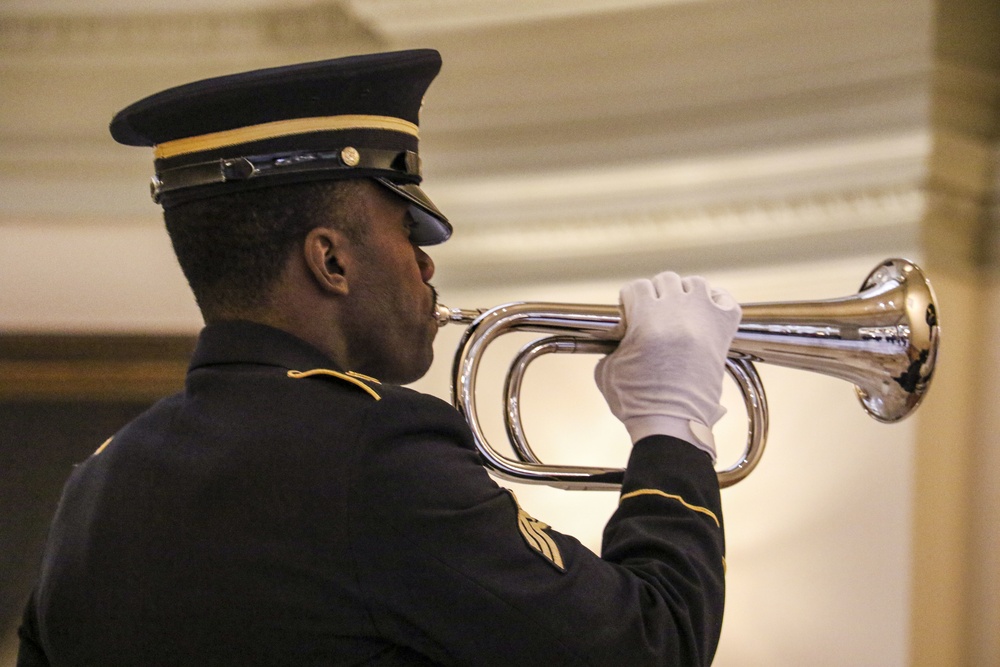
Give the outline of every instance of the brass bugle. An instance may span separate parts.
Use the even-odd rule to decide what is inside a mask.
[[[742,304],[742,319],[728,355],[726,370],[739,386],[748,416],[747,442],[738,462],[718,472],[720,486],[727,487],[745,478],[759,462],[766,442],[769,416],[763,385],[753,363],[760,362],[820,373],[852,382],[864,410],[878,421],[889,423],[905,418],[919,405],[932,379],[940,335],[935,297],[930,283],[918,266],[905,259],[886,259],[871,271],[857,294],[841,298],[815,301]],[[455,357],[452,376],[452,401],[468,422],[478,449],[486,465],[498,475],[511,480],[574,489],[610,489],[620,487],[625,470],[619,468],[543,464],[534,453],[525,436],[520,417],[520,387],[527,365],[542,355],[552,353],[610,353],[617,345],[613,331],[622,319],[618,305],[599,305],[515,302],[483,310],[451,309],[439,304],[436,314],[439,324],[458,323],[467,326]],[[516,459],[501,454],[487,439],[479,420],[475,394],[478,366],[487,346],[499,336],[516,331],[549,334],[524,346],[509,366],[505,384],[505,427]]]

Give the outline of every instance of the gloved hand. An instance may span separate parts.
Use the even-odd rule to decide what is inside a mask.
[[[726,412],[720,404],[725,359],[741,318],[741,308],[727,292],[713,288],[701,277],[682,277],[666,271],[649,280],[640,280],[627,284],[620,293],[625,331],[617,349],[598,362],[595,373],[596,382],[612,412],[625,426],[633,442],[654,434],[671,435],[691,443],[708,453],[714,462],[716,454],[711,428]]]

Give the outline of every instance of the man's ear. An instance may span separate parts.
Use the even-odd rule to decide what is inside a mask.
[[[336,230],[325,227],[315,227],[307,235],[304,242],[304,259],[309,270],[318,283],[322,290],[338,294],[348,294],[348,283],[341,265],[341,254],[345,251],[347,242],[343,234]]]

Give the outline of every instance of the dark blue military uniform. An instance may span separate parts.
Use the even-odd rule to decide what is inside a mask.
[[[708,457],[688,444],[663,436],[647,437],[634,447],[619,508],[606,527],[602,557],[520,511],[512,494],[498,486],[483,470],[462,417],[442,400],[334,369],[320,352],[287,333],[257,324],[231,322],[207,326],[201,335],[184,392],[162,401],[123,429],[71,474],[53,524],[39,582],[25,615],[20,665],[311,665],[352,664],[567,665],[709,664],[720,633],[724,591],[724,548],[718,485]]]

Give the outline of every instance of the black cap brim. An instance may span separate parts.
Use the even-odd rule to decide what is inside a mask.
[[[418,245],[433,245],[442,243],[450,238],[453,229],[448,220],[418,185],[411,183],[396,183],[387,178],[377,177],[375,181],[411,203],[410,212],[415,224],[411,232],[411,240]]]

